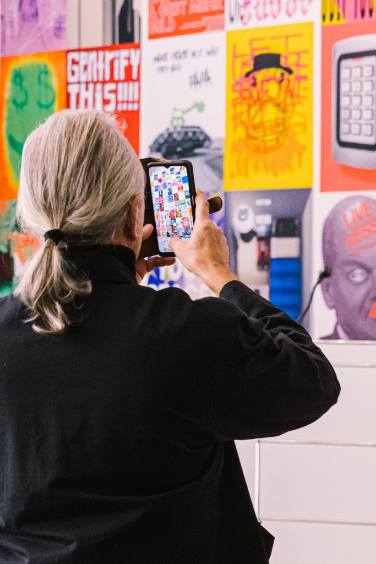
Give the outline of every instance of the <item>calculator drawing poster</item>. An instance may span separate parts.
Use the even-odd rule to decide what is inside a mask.
[[[336,191],[374,190],[376,175],[376,21],[358,21],[340,25],[324,26],[322,30],[322,117],[321,192]]]
[[[312,85],[313,79],[312,57],[313,45],[313,24],[304,23],[228,32],[227,48],[226,124],[224,182],[226,190],[305,188],[312,187],[313,117]]]

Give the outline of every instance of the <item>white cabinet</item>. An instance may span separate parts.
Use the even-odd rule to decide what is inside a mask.
[[[376,448],[302,444],[264,443],[260,445],[259,513],[262,520],[268,519],[314,521],[323,522],[369,524],[376,523]]]
[[[363,342],[336,342],[320,341],[319,345],[335,367],[342,389],[338,404],[319,420],[311,425],[276,438],[253,441],[238,442],[238,449],[257,514],[265,527],[276,537],[271,564],[375,564],[376,560],[376,344]],[[252,465],[252,471],[248,465],[250,460]]]

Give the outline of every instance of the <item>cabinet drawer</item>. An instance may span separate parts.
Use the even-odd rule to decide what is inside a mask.
[[[360,526],[304,523],[285,523],[264,521],[263,525],[276,537],[272,556],[270,564],[374,564],[376,552],[376,526]]]
[[[285,444],[263,441],[260,445],[260,518],[266,519],[305,520],[370,524],[376,524],[376,447],[355,447],[294,444]]]

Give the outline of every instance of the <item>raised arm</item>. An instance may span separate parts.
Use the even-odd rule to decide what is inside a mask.
[[[224,339],[228,336],[222,362],[218,365],[213,394],[212,413],[214,429],[218,439],[245,439],[278,435],[293,429],[307,425],[320,417],[337,401],[340,390],[340,386],[333,368],[322,352],[313,342],[304,328],[241,283],[235,281],[225,285],[221,292],[221,298],[235,305],[226,311],[227,325],[223,323]]]
[[[340,387],[333,368],[322,352],[312,341],[305,329],[280,310],[238,281],[237,276],[229,270],[227,243],[222,231],[209,219],[208,204],[200,193],[197,198],[196,220],[191,240],[183,241],[175,237],[171,244],[175,253],[187,268],[201,278],[221,300],[199,300],[197,314],[206,316],[216,342],[216,353],[210,368],[214,381],[210,416],[216,437],[221,440],[252,438],[277,435],[308,424],[317,419],[336,402],[340,391]]]

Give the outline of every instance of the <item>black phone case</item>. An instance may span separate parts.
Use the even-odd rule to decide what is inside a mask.
[[[186,160],[170,161],[152,161],[151,159],[147,159],[148,163],[143,163],[145,169],[146,175],[145,200],[145,214],[144,225],[149,223],[153,225],[154,228],[151,237],[143,242],[140,253],[140,258],[157,255],[165,257],[173,257],[176,255],[172,252],[160,252],[158,245],[157,233],[152,201],[151,188],[149,176],[149,169],[155,166],[163,166],[167,167],[177,165],[182,165],[186,166],[188,175],[190,193],[192,204],[193,223],[195,220],[195,203],[196,191],[195,187],[192,162]]]

